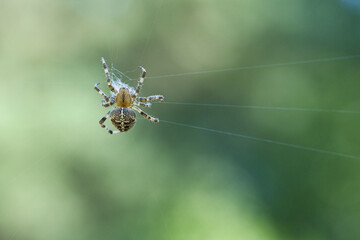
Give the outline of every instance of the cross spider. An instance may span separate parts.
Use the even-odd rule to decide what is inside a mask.
[[[112,104],[116,104],[115,108],[107,113],[104,117],[100,119],[99,123],[101,127],[106,129],[110,134],[114,134],[127,131],[131,129],[135,123],[136,117],[135,110],[139,113],[145,118],[153,122],[159,122],[159,119],[151,116],[141,110],[138,106],[146,107],[150,107],[151,105],[150,101],[157,100],[161,101],[165,98],[161,95],[155,95],[147,97],[137,97],[143,84],[146,73],[146,71],[143,67],[139,66],[142,71],[142,73],[137,85],[136,90],[129,86],[121,82],[118,84],[113,84],[104,58],[101,58],[102,63],[106,77],[108,87],[111,92],[111,96],[109,98],[101,89],[97,88],[100,83],[95,84],[94,88],[97,92],[105,98],[102,101],[102,106],[107,107],[114,105]],[[109,116],[112,123],[119,131],[113,131],[107,127],[104,123]]]

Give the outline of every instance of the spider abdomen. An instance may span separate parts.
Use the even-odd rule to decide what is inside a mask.
[[[123,107],[119,107],[121,108],[116,108],[110,113],[110,117],[111,121],[116,128],[121,132],[125,132],[129,130],[134,126],[136,118],[136,116],[135,112],[131,109]]]

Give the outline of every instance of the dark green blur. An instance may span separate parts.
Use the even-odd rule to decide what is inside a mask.
[[[100,57],[135,80],[126,82],[134,87],[140,74],[138,65],[145,66],[148,74],[140,96],[163,94],[166,101],[175,102],[302,108],[360,110],[360,59],[354,59],[237,71],[230,71],[163,78],[150,78],[163,75],[289,62],[360,54],[360,9],[356,0],[271,0],[114,0],[96,1],[74,0],[2,1],[0,10],[0,240],[108,240],[112,239],[137,240],[347,240],[360,239],[360,160],[309,151],[164,123],[153,124],[139,116],[136,125],[129,132],[111,136],[97,122],[109,111],[101,106],[101,96],[92,89],[96,82],[107,93],[105,77],[100,61]],[[360,156],[360,114],[326,113],[158,104],[145,111],[160,119],[340,153]]]

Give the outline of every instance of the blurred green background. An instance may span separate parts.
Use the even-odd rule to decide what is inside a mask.
[[[141,72],[135,67],[142,65],[149,71],[141,95],[164,94],[165,101],[329,109],[360,110],[359,87],[360,63],[357,59],[238,71],[231,71],[164,78],[150,78],[161,75],[352,55],[360,54],[359,3],[355,0],[303,0],[299,1],[279,0],[110,0],[100,1],[68,0],[64,1],[19,0],[0,2],[0,110],[0,239],[25,240],[74,239],[79,240],[106,239],[207,240],[360,239],[360,161],[356,160],[266,143],[164,123],[154,124],[140,118],[130,132],[111,136],[97,122],[108,111],[101,106],[101,96],[93,90],[94,83],[101,82],[100,87],[108,94],[100,58],[136,80]],[[161,104],[154,104],[147,112],[161,119],[321,149],[360,156],[360,141],[359,114],[264,110]],[[127,82],[135,87],[137,80]]]

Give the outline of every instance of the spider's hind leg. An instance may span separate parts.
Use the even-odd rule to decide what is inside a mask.
[[[138,112],[145,118],[153,122],[159,122],[159,119],[157,118],[155,118],[146,113],[139,108],[133,105],[131,108]]]
[[[116,134],[121,132],[119,131],[114,131],[108,128],[104,123],[110,115],[111,111],[109,111],[104,117],[100,119],[99,123],[102,128],[106,128],[104,129],[109,132],[111,134]]]

